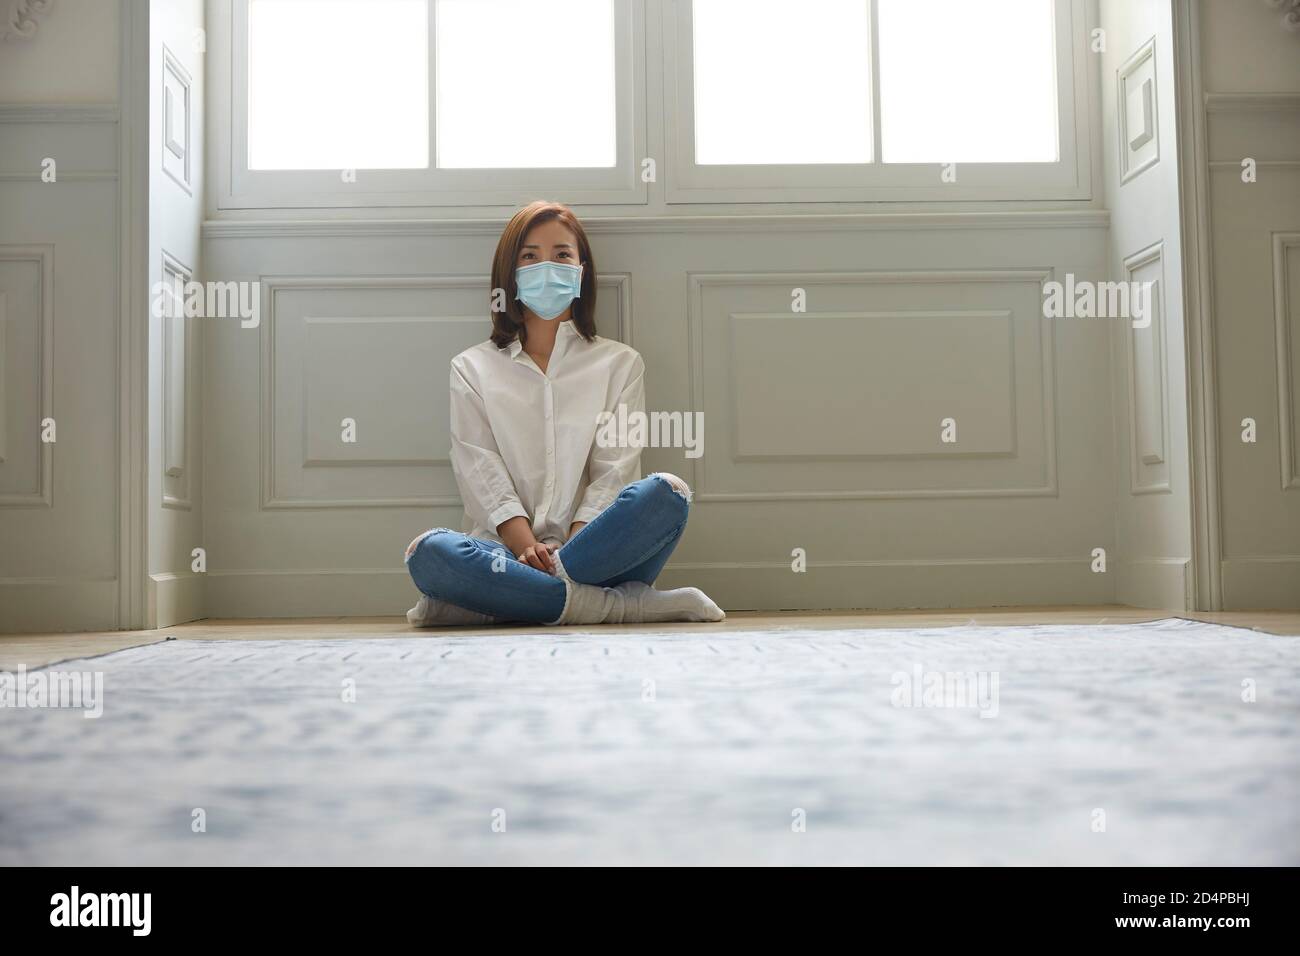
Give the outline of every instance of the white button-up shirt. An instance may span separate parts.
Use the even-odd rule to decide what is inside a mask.
[[[488,340],[463,352],[452,359],[450,376],[451,462],[465,510],[464,531],[474,537],[500,542],[496,527],[514,516],[528,517],[538,542],[563,545],[574,521],[588,522],[610,504],[625,485],[640,478],[640,447],[601,447],[595,442],[602,411],[617,415],[619,405],[644,414],[644,361],[632,347],[599,336],[587,343],[568,320],[561,322],[545,374],[516,340],[503,350]]]

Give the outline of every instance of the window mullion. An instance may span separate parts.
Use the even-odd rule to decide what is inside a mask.
[[[437,30],[438,0],[428,0],[427,31],[428,52],[426,61],[428,65],[428,125],[427,130],[429,153],[429,164],[427,174],[433,184],[438,180],[438,139],[437,128],[438,108],[437,93],[438,89]]]
[[[878,166],[882,163],[880,73],[878,15],[876,0],[866,0],[869,6],[870,69],[872,124],[872,162]]]

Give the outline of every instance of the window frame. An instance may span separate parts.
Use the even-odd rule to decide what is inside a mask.
[[[693,0],[667,0],[663,6],[665,106],[665,151],[669,161],[666,180],[666,200],[669,204],[775,202],[977,201],[982,200],[1087,200],[1092,198],[1089,63],[1081,45],[1087,40],[1087,10],[1084,0],[1053,0],[1057,67],[1057,109],[1060,158],[1057,163],[957,163],[957,182],[945,183],[940,179],[943,163],[903,164],[882,162],[877,0],[861,0],[869,5],[873,162],[864,164],[706,165],[696,164],[693,71]]]
[[[249,170],[247,164],[248,0],[209,0],[210,119],[213,138],[208,189],[213,215],[247,216],[263,211],[366,208],[513,207],[544,194],[578,205],[649,206],[651,193],[640,168],[645,157],[655,158],[660,189],[655,190],[668,207],[710,204],[915,203],[923,206],[986,201],[1038,203],[1093,200],[1093,112],[1089,88],[1096,58],[1088,56],[1088,0],[1054,0],[1060,159],[1057,163],[958,163],[956,183],[941,182],[942,164],[884,164],[881,160],[876,0],[861,0],[870,5],[873,162],[864,164],[698,165],[694,161],[692,0],[614,0],[617,165],[611,168],[359,170],[357,183],[344,183],[335,170]],[[429,0],[429,162],[436,162],[436,0]],[[662,149],[650,153],[648,122],[662,122]],[[649,29],[647,3],[660,6],[658,29]],[[647,50],[658,59],[663,73],[656,79],[648,68]],[[661,81],[653,103],[647,101],[650,78]]]
[[[541,194],[563,195],[570,203],[645,204],[648,200],[647,184],[640,177],[640,158],[646,155],[644,74],[645,0],[613,0],[614,20],[616,166],[610,167],[445,169],[436,167],[437,0],[428,0],[428,51],[429,167],[422,169],[358,169],[356,183],[344,183],[340,170],[254,170],[248,168],[248,0],[215,0],[213,48],[215,63],[212,105],[219,143],[216,153],[215,202],[216,210],[413,206],[472,206],[518,204]]]

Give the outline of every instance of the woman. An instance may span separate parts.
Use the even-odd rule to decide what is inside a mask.
[[[596,441],[603,413],[644,412],[644,362],[633,348],[595,335],[596,272],[587,235],[571,210],[562,204],[536,201],[519,211],[505,228],[493,261],[492,339],[458,354],[451,362],[451,462],[466,511],[468,535],[437,527],[416,538],[407,548],[405,563],[422,597],[407,617],[415,625],[487,624],[509,621],[572,624],[723,620],[723,611],[697,588],[658,591],[651,586],[676,546],[687,521],[691,491],[681,478],[660,472],[640,479],[640,447]]]

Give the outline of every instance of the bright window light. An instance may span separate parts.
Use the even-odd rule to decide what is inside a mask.
[[[428,167],[428,0],[251,0],[248,9],[248,168],[276,170],[349,169],[407,169]]]
[[[863,163],[872,162],[869,5],[863,0],[693,0],[695,132],[697,164],[798,164]]]
[[[1053,7],[1052,0],[877,0],[881,91],[881,134],[883,158],[886,163],[1055,162],[1059,159]]]
[[[442,168],[495,168],[614,167],[617,160],[613,0],[436,0],[437,167]]]

